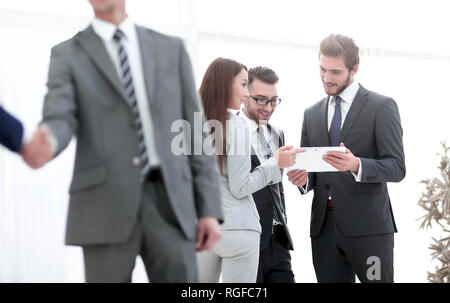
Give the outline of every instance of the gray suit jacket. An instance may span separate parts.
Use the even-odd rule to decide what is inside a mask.
[[[235,229],[246,229],[261,232],[260,218],[252,194],[257,191],[268,185],[281,182],[282,177],[280,169],[276,160],[272,158],[266,161],[256,168],[251,172],[251,146],[250,133],[246,121],[234,114],[230,114],[230,125],[234,125],[231,132],[227,127],[227,149],[229,153],[224,161],[223,172],[221,179],[221,184],[222,200],[224,215],[224,222],[222,229],[226,230]]]
[[[311,219],[311,237],[315,237],[319,234],[324,221],[327,206],[328,190],[331,189],[332,201],[336,223],[347,236],[356,236],[392,233],[397,231],[392,211],[386,182],[400,182],[404,177],[406,172],[402,138],[402,130],[398,108],[394,100],[365,89],[361,85],[342,126],[340,141],[356,156],[360,158],[362,169],[362,182],[356,182],[354,176],[349,172],[310,173],[308,190],[314,189]],[[318,146],[330,146],[329,142],[327,121],[328,97],[305,110],[302,131],[301,146],[307,147]]]
[[[101,39],[90,27],[52,49],[48,80],[48,88],[43,111],[43,121],[59,141],[57,155],[67,146],[73,136],[77,136],[77,147],[73,179],[70,188],[70,203],[68,217],[66,243],[76,245],[121,243],[127,239],[136,223],[142,189],[139,167],[132,159],[138,155],[138,139],[134,124],[134,117],[127,103],[123,86]],[[168,36],[137,26],[138,39],[140,43],[144,74],[152,119],[154,124],[154,135],[164,181],[170,202],[182,231],[187,238],[194,239],[196,234],[196,217],[213,216],[222,220],[220,197],[219,176],[215,157],[203,155],[187,156],[175,156],[171,151],[171,140],[177,134],[171,133],[171,125],[174,120],[185,119],[193,126],[194,112],[202,111],[197,96],[190,62],[181,39]]]

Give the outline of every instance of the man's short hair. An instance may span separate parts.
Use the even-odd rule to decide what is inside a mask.
[[[352,38],[343,35],[337,34],[331,34],[322,41],[320,45],[319,58],[321,54],[328,57],[343,57],[347,68],[351,70],[357,65],[359,64],[359,47],[357,46]]]
[[[277,74],[271,69],[266,67],[258,66],[259,67],[254,67],[248,70],[248,81],[249,79],[248,85],[251,86],[251,85],[255,79],[257,79],[265,83],[270,84],[275,84],[278,82],[279,78]]]

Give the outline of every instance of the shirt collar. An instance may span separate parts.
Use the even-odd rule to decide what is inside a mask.
[[[118,26],[109,22],[96,18],[92,19],[92,26],[96,34],[100,36],[103,40],[108,42],[113,40],[113,36],[117,28],[122,30],[126,39],[133,39],[135,36],[135,29],[134,24],[130,17],[128,17]]]
[[[351,85],[350,85],[342,91],[339,95],[343,101],[351,105],[354,100],[359,89],[359,83],[355,80],[354,80]],[[334,99],[330,96],[330,106],[333,102],[334,104]]]
[[[250,129],[251,133],[256,132],[258,127],[258,125],[254,120],[249,118],[243,111],[240,111],[239,116],[241,116],[247,123]]]

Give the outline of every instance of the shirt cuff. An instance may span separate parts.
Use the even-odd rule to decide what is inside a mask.
[[[301,191],[304,195],[305,193],[306,195],[309,183],[309,176],[307,179],[307,184],[306,182],[305,186],[300,186],[298,187]]]
[[[33,133],[31,133],[28,127],[27,128],[23,122],[22,124],[23,129],[22,144],[22,148],[32,139]]]
[[[58,149],[58,141],[56,137],[54,135],[51,130],[47,125],[43,124],[41,124],[40,127],[44,127],[49,135],[49,137],[52,149],[52,154],[55,155]]]
[[[270,181],[274,182],[272,183],[277,183],[282,181],[282,175],[281,170],[278,163],[277,159],[276,159],[273,157],[270,158],[264,162],[265,167],[266,165],[274,167],[274,170],[275,174],[273,175],[274,179]]]
[[[356,182],[361,182],[362,174],[362,166],[361,161],[358,157],[359,165],[359,169],[357,174],[356,175],[353,171],[352,173],[354,177]]]

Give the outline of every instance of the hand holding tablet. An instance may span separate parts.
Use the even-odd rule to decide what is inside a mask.
[[[295,164],[287,168],[288,172],[296,169],[301,170],[305,170],[308,172],[335,172],[339,170],[337,169],[323,159],[323,157],[327,152],[332,151],[341,153],[345,155],[346,149],[344,146],[334,146],[330,147],[307,147],[301,148],[305,150],[305,151],[297,154],[296,157]]]

